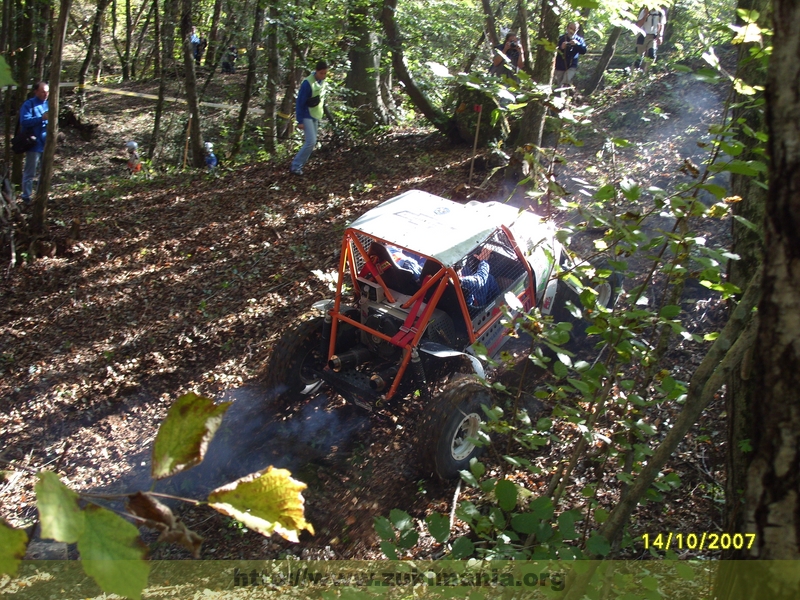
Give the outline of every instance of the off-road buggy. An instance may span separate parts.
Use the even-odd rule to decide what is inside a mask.
[[[344,232],[334,299],[317,302],[314,307],[319,316],[300,321],[276,343],[268,367],[267,382],[273,393],[286,401],[314,393],[325,384],[347,400],[369,410],[384,401],[418,391],[427,404],[420,428],[424,469],[446,479],[457,475],[479,451],[475,444],[485,414],[481,406],[492,406],[491,390],[481,382],[485,369],[474,348],[485,348],[484,356],[496,356],[509,338],[508,318],[537,306],[544,315],[551,314],[569,298],[577,300],[577,291],[554,275],[557,264],[568,269],[575,265],[555,237],[555,226],[532,213],[495,202],[462,204],[419,191],[406,192],[381,204],[354,221]],[[609,307],[616,297],[616,280],[595,287],[598,305]],[[489,276],[468,285],[464,273],[485,273],[488,265]],[[466,370],[473,375],[450,378],[453,373]],[[441,392],[432,393],[448,377]]]

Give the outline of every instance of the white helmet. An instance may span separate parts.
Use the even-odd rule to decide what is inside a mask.
[[[204,145],[205,151],[208,153],[212,153],[213,151],[213,143],[209,142],[205,142]]]
[[[133,141],[128,141],[126,144],[127,151],[132,152],[138,150],[138,146],[137,142]]]

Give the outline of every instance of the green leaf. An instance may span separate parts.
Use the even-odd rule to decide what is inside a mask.
[[[147,548],[140,539],[138,529],[121,517],[106,509],[90,504],[85,509],[85,528],[77,543],[84,571],[107,593],[113,593],[120,596],[139,599],[147,583],[149,571],[149,564],[145,559]]]
[[[525,513],[523,514],[518,514],[513,516],[511,520],[511,525],[514,530],[525,535],[529,535],[535,532],[542,520],[535,515],[530,513]]]
[[[590,396],[592,392],[591,386],[584,382],[580,380],[572,378],[568,378],[567,381],[582,393],[586,397]]]
[[[63,484],[55,473],[43,471],[38,474],[39,480],[36,484],[37,507],[39,512],[41,524],[41,537],[67,543],[76,543],[84,531],[84,514],[78,505],[78,495]]]
[[[568,373],[567,367],[563,363],[559,361],[555,361],[553,364],[553,370],[555,375],[560,379],[565,377]]]
[[[597,508],[594,513],[594,517],[595,521],[599,524],[603,524],[607,519],[610,513],[605,509],[601,508]]]
[[[210,399],[189,392],[177,400],[169,410],[167,416],[159,429],[153,448],[152,475],[153,479],[162,479],[201,463],[209,444],[220,424],[223,416],[232,403],[228,402],[217,405]]]
[[[605,185],[600,187],[595,193],[593,197],[595,200],[602,201],[613,199],[616,195],[616,190],[614,186],[610,184]]]
[[[473,457],[470,461],[470,470],[475,478],[480,478],[486,473],[486,468],[484,464]]]
[[[517,486],[513,482],[506,480],[499,480],[495,487],[495,492],[500,508],[507,512],[511,511],[516,507],[518,492]]]
[[[393,543],[386,541],[382,541],[380,544],[380,549],[388,559],[393,560],[398,560],[399,558],[397,554],[397,547]]]
[[[407,512],[397,509],[392,509],[390,512],[389,518],[393,525],[400,531],[404,531],[413,529],[413,519]]]
[[[208,497],[209,506],[220,512],[238,520],[248,527],[266,536],[277,533],[289,541],[298,542],[298,531],[305,530],[314,533],[312,525],[306,522],[304,516],[304,499],[301,493],[306,484],[293,479],[290,472],[284,469],[277,469],[271,467],[241,478],[211,492]]]
[[[542,496],[532,501],[529,505],[529,512],[535,517],[540,520],[550,519],[554,512],[552,501],[548,496]]]
[[[760,233],[759,227],[752,222],[745,218],[739,215],[732,215],[735,220],[754,232]]]
[[[0,518],[0,574],[6,574],[12,577],[16,575],[20,562],[25,556],[28,539],[26,532],[21,529],[16,529],[7,524],[6,521]]]
[[[659,314],[661,318],[668,319],[672,319],[678,316],[681,312],[681,307],[676,305],[667,305],[662,308]]]
[[[611,549],[609,542],[605,537],[596,532],[592,532],[591,536],[586,543],[586,549],[594,555],[603,556],[607,555]]]
[[[673,563],[677,573],[683,579],[689,581],[693,580],[695,577],[695,573],[691,566],[687,564],[683,561],[678,560]]]
[[[623,194],[627,200],[631,201],[635,201],[641,196],[642,190],[640,186],[634,181],[626,177],[620,182],[620,188]]]
[[[10,68],[4,56],[0,54],[0,87],[3,87],[11,85],[17,85],[17,82],[13,79]]]
[[[383,516],[376,516],[373,521],[375,530],[381,539],[387,541],[394,541],[395,537],[394,530],[389,520]]]
[[[562,535],[563,539],[568,540],[577,538],[578,534],[575,528],[575,523],[580,517],[580,513],[575,510],[570,510],[559,515],[558,520],[559,530]]]
[[[398,541],[398,546],[405,549],[409,549],[414,547],[417,543],[419,539],[419,533],[415,530],[411,529],[403,532],[400,537]]]
[[[646,434],[649,435],[655,435],[656,431],[655,427],[642,419],[640,419],[635,423],[636,427]]]
[[[426,523],[430,534],[437,542],[442,543],[446,542],[450,535],[450,525],[449,518],[439,513],[433,513],[426,517]]]
[[[474,553],[474,543],[468,538],[463,536],[456,539],[453,543],[450,558],[457,560],[468,558]]]

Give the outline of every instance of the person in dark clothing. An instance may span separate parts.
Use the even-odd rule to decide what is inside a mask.
[[[23,103],[20,109],[19,118],[21,130],[28,132],[37,138],[37,143],[25,155],[25,164],[23,174],[21,199],[26,206],[30,204],[34,180],[37,176],[45,143],[49,112],[48,98],[49,94],[49,84],[45,82],[39,82],[33,86],[34,95]]]
[[[516,74],[520,68],[524,67],[524,48],[518,39],[517,34],[513,32],[509,32],[505,37],[504,42],[494,48],[494,52],[493,63],[488,73],[499,76],[505,76],[518,81]]]
[[[309,158],[317,143],[319,123],[324,113],[324,102],[327,89],[325,79],[328,73],[328,64],[324,61],[318,61],[315,71],[305,78],[301,84],[296,101],[296,118],[298,126],[304,133],[304,143],[292,162],[290,168],[290,172],[295,175],[303,175],[303,167]]]
[[[566,87],[571,86],[578,67],[578,62],[579,56],[586,53],[587,47],[584,39],[577,34],[579,27],[578,22],[570,22],[567,26],[567,31],[558,38],[557,45],[555,72],[553,82],[553,87]]]
[[[235,62],[238,58],[238,54],[237,50],[235,46],[231,45],[226,52],[222,64],[222,72],[231,74],[235,73]]]

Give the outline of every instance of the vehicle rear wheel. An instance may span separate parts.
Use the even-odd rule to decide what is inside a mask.
[[[472,458],[480,455],[484,449],[471,441],[478,438],[481,424],[487,419],[481,406],[492,407],[492,399],[489,389],[480,383],[476,377],[464,377],[450,383],[432,402],[420,428],[420,442],[424,445],[421,452],[423,468],[429,473],[434,473],[442,479],[452,479],[458,476],[460,470],[469,470],[469,463]]]

